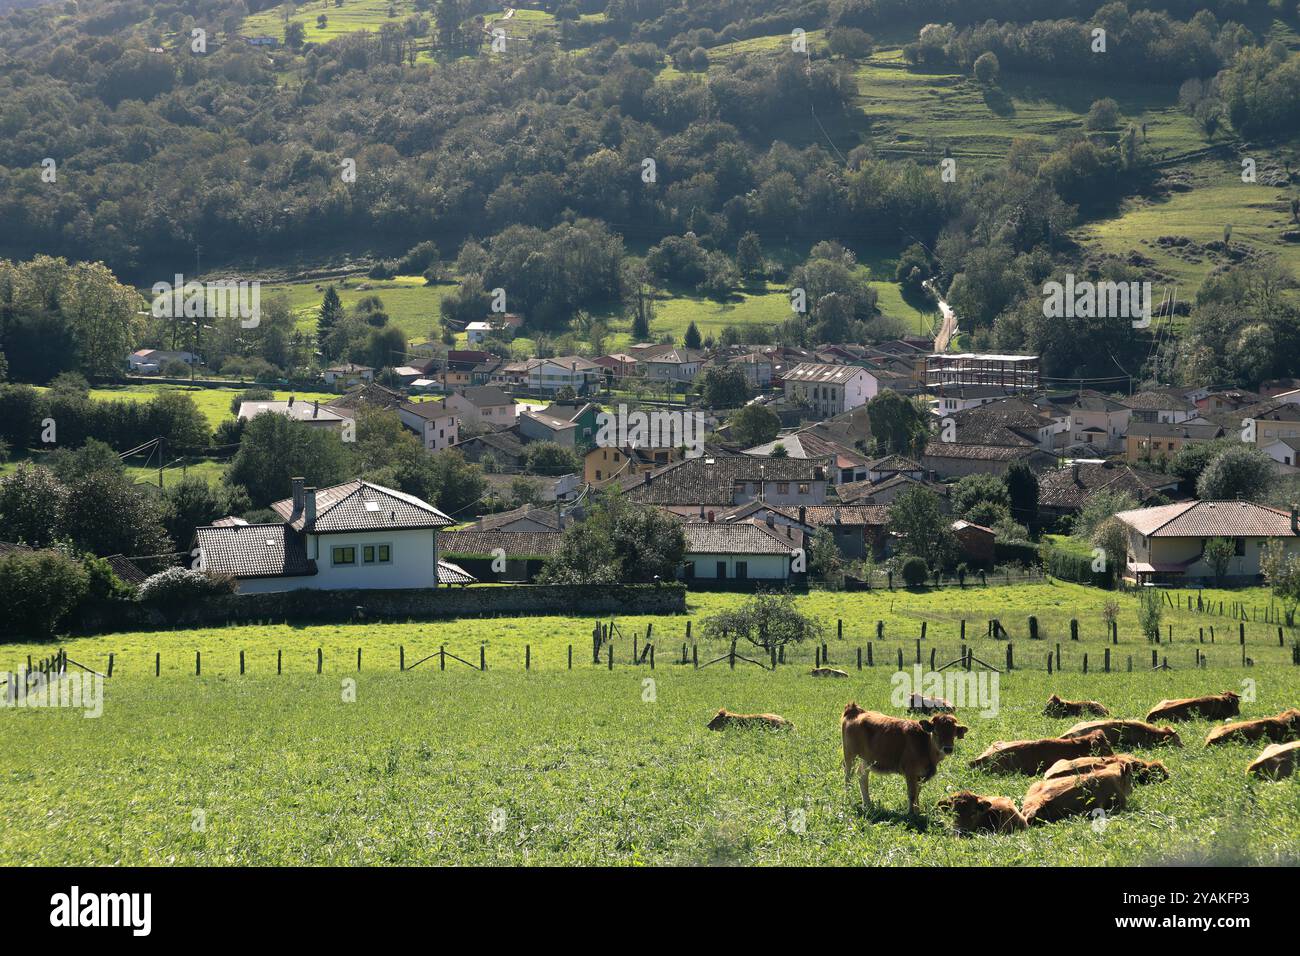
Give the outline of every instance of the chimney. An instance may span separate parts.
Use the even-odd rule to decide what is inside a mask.
[[[304,520],[304,530],[311,531],[314,527],[314,523],[316,519],[316,487],[308,487],[304,489],[305,495]]]
[[[304,487],[305,479],[302,477],[294,477],[291,479],[292,489],[292,513],[290,521],[294,521],[301,515],[304,505]]]
[[[1072,463],[1072,478],[1073,482],[1077,484],[1079,480],[1079,465],[1077,461]]]
[[[798,513],[799,523],[802,525],[806,525],[806,507],[801,505],[799,508]]]
[[[1293,507],[1291,510],[1291,533],[1294,535],[1300,535],[1300,509]]]
[[[288,408],[292,408],[294,404],[295,398],[292,394],[288,401]]]
[[[766,516],[765,520],[768,528],[774,528],[775,524],[774,515],[769,512]]]
[[[710,510],[707,515],[707,519],[708,523],[714,523],[715,515],[714,511]]]

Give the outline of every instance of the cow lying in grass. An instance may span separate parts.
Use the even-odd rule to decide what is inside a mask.
[[[944,697],[930,697],[914,692],[909,697],[907,707],[908,712],[927,713],[946,713],[955,711],[954,705]]]
[[[1070,739],[1062,738],[1049,738],[1033,740],[995,742],[982,754],[970,762],[971,767],[995,773],[1014,773],[1037,775],[1056,762],[1096,754],[1111,754],[1112,750],[1104,734],[1096,732],[1092,734]]]
[[[1265,779],[1278,780],[1293,774],[1300,760],[1300,740],[1285,743],[1268,745],[1247,769],[1247,773]]]
[[[774,714],[739,714],[731,713],[721,708],[708,724],[708,729],[718,731],[733,727],[751,728],[756,727],[765,727],[773,729],[782,729],[793,728],[793,724],[781,716]]]
[[[1207,736],[1205,742],[1206,746],[1236,742],[1255,742],[1266,738],[1276,743],[1300,739],[1300,710],[1293,708],[1271,717],[1226,724],[1213,728]]]
[[[1164,721],[1181,721],[1199,718],[1206,719],[1225,719],[1239,714],[1239,695],[1230,691],[1221,694],[1160,701],[1146,716],[1147,722]]]
[[[816,677],[845,678],[849,676],[847,672],[839,669],[827,667],[817,667],[810,670],[810,675]]]
[[[864,710],[851,701],[844,709],[841,722],[845,779],[846,786],[851,780],[855,761],[861,761],[859,783],[864,807],[870,807],[869,773],[901,774],[906,782],[910,812],[915,815],[919,809],[918,801],[921,784],[933,777],[940,762],[954,752],[956,740],[965,736],[968,729],[947,713],[920,721],[894,717]]]
[[[1027,829],[1028,823],[1011,798],[999,796],[982,796],[969,791],[963,791],[939,800],[935,808],[953,813],[955,829],[960,833],[967,834],[979,832],[1008,833]]]
[[[1108,766],[1116,764],[1131,767],[1134,784],[1141,785],[1167,780],[1169,776],[1167,769],[1162,763],[1154,761],[1146,761],[1129,754],[1113,754],[1102,756],[1091,756],[1058,761],[1048,768],[1044,775],[1044,779],[1055,779],[1060,777],[1073,776],[1094,772]]]
[[[1113,749],[1122,749],[1152,747],[1163,744],[1182,747],[1181,738],[1172,727],[1160,727],[1140,721],[1130,720],[1104,720],[1078,723],[1061,735],[1068,738],[1085,736],[1101,729]]]
[[[1109,710],[1099,702],[1087,700],[1072,701],[1063,699],[1054,693],[1048,700],[1043,712],[1043,716],[1054,717],[1097,716],[1102,717],[1109,716]]]
[[[1133,788],[1132,769],[1122,764],[1113,764],[1091,773],[1036,781],[1029,789],[1022,804],[1022,812],[1030,824],[1054,822],[1069,816],[1089,814],[1098,809],[1108,812],[1124,808]]]

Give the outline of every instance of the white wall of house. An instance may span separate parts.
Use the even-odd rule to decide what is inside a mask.
[[[426,419],[403,408],[398,408],[399,417],[403,424],[421,436],[422,443],[426,451],[435,452],[449,447],[458,440],[458,419],[450,414],[433,419]]]
[[[750,555],[744,554],[700,554],[688,552],[684,555],[684,563],[694,562],[694,578],[710,580],[735,580],[739,578],[737,564],[742,562],[747,565],[745,579],[784,580],[789,577],[790,556],[765,554]],[[718,575],[718,566],[721,562],[725,567],[725,575]]]
[[[437,587],[436,569],[437,559],[436,532],[430,529],[308,535],[307,556],[316,561],[317,575],[271,578],[249,578],[238,580],[238,593],[266,593],[305,589],[376,589]],[[354,563],[350,565],[335,563],[335,548],[353,548]],[[383,545],[389,546],[389,561],[381,564],[379,547]],[[367,564],[364,560],[366,546],[374,548],[375,561]]]

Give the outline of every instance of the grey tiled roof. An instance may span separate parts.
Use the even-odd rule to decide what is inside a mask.
[[[496,531],[522,519],[538,523],[555,530],[559,529],[560,520],[554,508],[548,508],[530,504],[510,510],[481,516],[468,530],[483,531]]]
[[[478,580],[462,568],[452,562],[439,560],[437,568],[438,584],[467,584],[474,583]]]
[[[689,522],[683,525],[686,541],[685,552],[699,554],[787,554],[802,546],[803,532],[793,531],[793,537],[788,537],[782,532],[771,530],[757,522],[721,523],[715,522]]]
[[[658,471],[642,475],[624,485],[628,499],[644,503],[661,504],[730,506],[733,502],[736,482],[826,482],[830,458],[762,458],[743,455],[723,458],[703,457],[686,459]]]
[[[1167,476],[1147,476],[1125,465],[1109,465],[1096,463],[1079,463],[1075,466],[1046,470],[1038,475],[1040,505],[1058,508],[1075,509],[1082,508],[1090,496],[1103,490],[1111,492],[1127,492],[1140,504],[1156,496],[1158,487],[1177,482]]]
[[[197,545],[201,552],[204,570],[212,573],[243,577],[297,576],[316,574],[316,570],[306,553],[304,536],[285,525],[245,525],[233,527],[204,526],[196,529]]]
[[[442,553],[452,556],[477,556],[490,555],[499,547],[508,558],[549,557],[558,553],[563,539],[563,534],[555,531],[526,531],[462,530],[442,533],[439,537],[439,543]]]
[[[318,490],[316,494],[316,517],[313,532],[320,533],[401,529],[442,528],[454,523],[449,517],[430,505],[413,496],[360,480],[353,481]],[[293,516],[293,502],[290,498],[273,503],[272,508],[288,522]],[[304,519],[301,515],[292,521],[295,530],[302,530]]]

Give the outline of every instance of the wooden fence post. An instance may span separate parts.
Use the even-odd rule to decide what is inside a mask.
[[[112,677],[114,666],[114,654],[110,651],[108,658],[107,673],[107,677]]]
[[[282,672],[282,649],[277,649],[277,675],[280,675]]]
[[[321,674],[323,669],[323,649],[318,646],[317,663],[317,675]]]
[[[960,620],[960,640],[964,642],[966,639],[966,622],[964,618]]]
[[[239,672],[242,677],[245,673],[245,652],[241,649],[239,653],[239,665],[240,669]]]
[[[480,647],[480,671],[486,671],[486,659],[485,646],[481,644]],[[571,670],[572,664],[572,645],[569,645],[569,664]]]
[[[568,647],[568,669],[572,671],[572,646],[571,643]]]
[[[1110,673],[1110,659],[1111,655],[1110,648],[1106,647],[1104,653],[1104,669],[1105,673]]]
[[[196,676],[200,676],[201,672],[201,651],[196,651],[196,670],[195,672]]]
[[[362,648],[358,646],[357,653],[357,670],[359,673],[362,669]]]
[[[903,651],[900,645],[897,652],[898,658],[898,670],[902,671],[904,667],[903,656]]]
[[[1085,676],[1088,672],[1088,656],[1086,651],[1083,656],[1082,663],[1082,669]]]
[[[1056,645],[1055,654],[1056,652],[1056,665],[1058,672],[1061,668],[1061,657],[1060,644],[1059,641]]]
[[[862,669],[862,648],[858,646],[856,657],[857,669],[860,670]]]
[[[1013,644],[1009,642],[1007,646],[1006,655],[1006,666],[1008,671],[1014,670]]]
[[[1158,666],[1158,652],[1153,648],[1151,653],[1152,659],[1152,667],[1154,668]]]
[[[1049,651],[1047,662],[1047,672],[1050,676],[1053,672],[1053,654]]]
[[[927,633],[927,622],[922,620],[921,625],[920,639],[925,640]]]
[[[837,639],[842,641],[843,637],[843,622],[842,618],[837,620]]]
[[[874,662],[873,643],[869,642],[867,646],[867,653],[868,667],[874,667]]]
[[[156,677],[160,675],[160,652],[156,652],[155,659],[155,675]]]
[[[915,663],[920,664],[922,659],[921,654],[921,650],[920,639],[918,638],[915,643],[915,650],[916,656]]]
[[[691,655],[693,669],[698,669],[698,644],[692,644]]]
[[[525,667],[526,671],[530,670],[531,664],[531,646],[526,643],[525,650]]]
[[[440,665],[440,670],[445,671],[445,660],[446,658],[445,645],[441,645],[439,653]]]
[[[613,642],[611,641],[608,646],[608,669],[612,671],[614,666],[614,659]]]
[[[404,646],[399,646],[399,671],[404,673]]]
[[[936,649],[932,647],[930,654],[930,661],[929,666],[931,671],[935,671],[936,657]]]
[[[1070,625],[1071,641],[1079,641],[1078,623],[1078,619],[1071,619]]]

